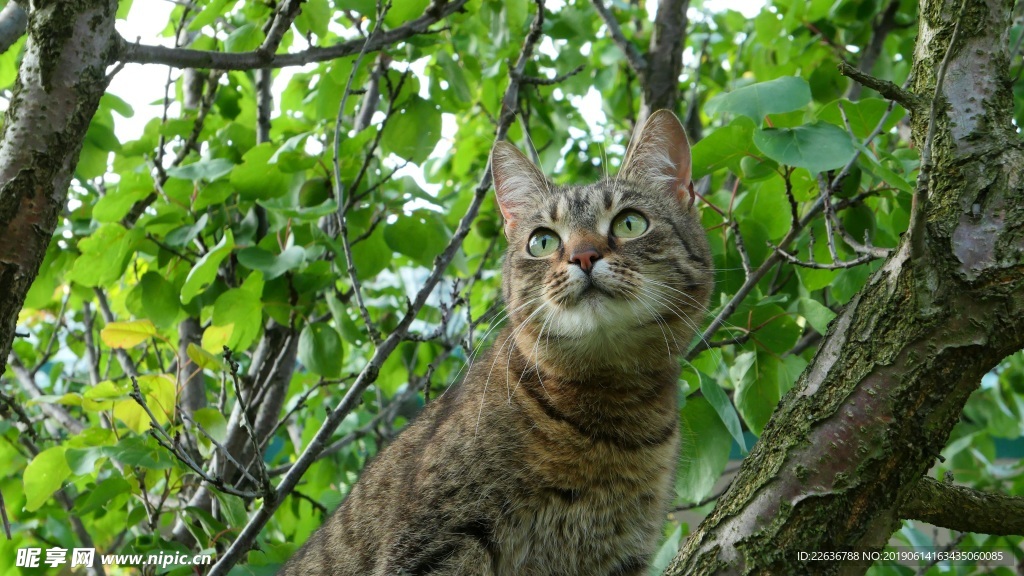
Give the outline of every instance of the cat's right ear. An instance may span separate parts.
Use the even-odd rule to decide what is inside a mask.
[[[513,145],[505,141],[497,141],[491,153],[491,171],[498,203],[505,222],[506,238],[525,214],[526,209],[537,206],[537,202],[547,195],[550,184],[537,167]]]
[[[693,196],[691,181],[691,153],[685,130],[675,114],[667,110],[658,110],[651,115],[639,130],[639,134],[634,136],[629,145],[619,173],[620,178],[631,179],[654,187],[662,192],[672,194],[687,207],[692,206]]]

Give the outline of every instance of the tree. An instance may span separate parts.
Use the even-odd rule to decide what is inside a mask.
[[[276,566],[311,532],[354,482],[363,464],[423,406],[456,379],[465,361],[503,319],[496,269],[504,245],[485,160],[495,138],[516,141],[559,181],[588,181],[614,170],[634,125],[656,108],[679,112],[694,142],[694,175],[719,274],[707,325],[684,366],[679,510],[702,506],[708,515],[696,528],[671,520],[656,564],[670,574],[864,572],[868,565],[808,562],[799,551],[882,549],[893,534],[918,545],[925,537],[908,519],[966,532],[951,544],[1017,549],[1023,532],[1020,470],[997,466],[994,438],[1020,438],[1024,392],[1024,314],[1024,235],[1019,135],[1021,30],[1011,2],[773,0],[752,19],[685,0],[643,2],[448,0],[283,0],[276,4],[205,1],[175,5],[168,48],[123,39],[113,28],[131,2],[78,0],[6,5],[0,16],[0,83],[9,86],[0,160],[0,456],[0,513],[12,540],[0,542],[4,558],[23,547],[95,547],[103,553],[213,554],[211,573]],[[121,142],[113,118],[134,113],[106,84],[129,63],[170,66],[163,115],[150,121],[139,140]],[[760,437],[726,493],[713,492],[733,442],[745,450],[751,433]]]

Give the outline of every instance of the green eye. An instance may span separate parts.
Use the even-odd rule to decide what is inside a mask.
[[[617,216],[612,223],[612,232],[616,237],[623,238],[634,238],[639,236],[646,232],[649,226],[647,219],[636,211],[625,211]]]
[[[539,229],[532,234],[528,243],[528,250],[529,254],[535,257],[543,257],[551,255],[557,250],[560,245],[560,238],[553,232],[546,229]]]

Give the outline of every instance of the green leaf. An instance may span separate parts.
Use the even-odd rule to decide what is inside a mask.
[[[218,442],[223,444],[227,438],[227,421],[224,414],[213,408],[203,408],[196,411],[192,416],[193,420],[202,426],[204,430]]]
[[[235,187],[242,198],[248,200],[254,200],[274,198],[281,196],[287,191],[290,177],[281,172],[278,166],[269,162],[275,152],[274,145],[265,142],[252,148],[243,155],[243,163],[233,167],[230,178],[231,185]]]
[[[692,146],[692,178],[696,180],[723,168],[729,167],[733,172],[738,172],[742,158],[759,153],[753,145],[752,136],[756,125],[747,117],[738,117],[728,125],[712,132],[706,137]]]
[[[384,19],[384,22],[388,28],[394,28],[409,20],[417,18],[423,15],[425,9],[431,0],[403,0],[399,2],[393,2],[390,9]],[[368,17],[372,14],[366,14]]]
[[[729,433],[718,414],[708,401],[702,397],[694,397],[689,399],[680,414],[681,453],[676,478],[676,490],[678,498],[687,502],[699,502],[708,496],[722,473],[728,461],[731,441]]]
[[[24,492],[26,500],[25,510],[31,512],[39,509],[72,473],[65,457],[66,448],[62,446],[55,446],[41,452],[32,459],[24,470],[23,480]]]
[[[105,448],[106,453],[121,464],[129,466],[137,466],[155,471],[167,469],[173,467],[175,462],[170,454],[153,440],[147,436],[126,436],[115,445]]]
[[[80,515],[85,515],[110,505],[113,500],[118,496],[131,494],[132,487],[127,481],[119,477],[113,477],[105,479],[94,488],[85,492],[83,496],[75,500],[75,512]]]
[[[375,276],[388,267],[393,257],[393,252],[386,242],[380,225],[371,235],[361,242],[352,246],[352,257],[358,278],[365,279]]]
[[[799,77],[785,76],[777,79],[748,86],[711,98],[704,107],[707,114],[717,114],[726,112],[746,116],[759,125],[768,114],[786,113],[804,108],[811,100],[810,88],[806,80]]]
[[[156,328],[149,319],[133,321],[119,322],[113,322],[105,326],[100,333],[101,339],[106,345],[112,348],[131,348],[158,334]]]
[[[262,28],[251,22],[243,25],[231,32],[226,39],[224,44],[226,52],[245,52],[252,51],[260,47],[265,37]]]
[[[119,279],[142,234],[136,227],[129,231],[118,223],[109,223],[102,226],[91,235],[82,239],[78,246],[82,253],[76,260],[70,275],[70,279],[84,286],[92,287],[110,284]]]
[[[878,98],[865,98],[855,102],[845,99],[834,100],[821,108],[816,115],[819,120],[843,127],[848,123],[855,137],[860,140],[864,140],[876,127],[884,116],[890,104],[886,101]],[[905,115],[905,111],[899,107],[895,107],[886,120],[882,128],[882,133],[888,132]],[[842,119],[845,113],[846,120]]]
[[[790,203],[786,195],[785,181],[776,174],[776,177],[758,184],[752,185],[750,190],[737,205],[736,210],[741,217],[755,220],[763,226],[770,240],[777,241],[783,237],[792,227],[792,212]]]
[[[385,126],[381,141],[385,150],[396,154],[405,160],[418,164],[426,160],[441,137],[441,113],[434,103],[422,99],[417,96],[413,96],[402,112],[392,117]]]
[[[770,417],[781,397],[781,393],[778,381],[778,371],[779,359],[768,354],[751,355],[756,361],[754,365],[756,370],[748,371],[736,387],[734,399],[736,408],[753,433],[760,436]]]
[[[219,326],[234,325],[234,329],[226,345],[233,350],[239,351],[247,349],[257,337],[262,327],[262,311],[260,298],[251,292],[240,288],[226,290],[216,300],[213,310],[213,326]]]
[[[814,173],[842,167],[853,158],[856,150],[853,142],[848,133],[833,125],[825,123],[817,123],[794,128],[768,129],[756,131],[753,136],[754,143],[768,156],[781,164],[805,168]]]
[[[746,453],[747,449],[738,414],[730,399],[717,381],[712,378],[703,378],[701,384],[701,392],[711,405],[734,440],[740,447],[741,452]]]
[[[312,372],[327,378],[336,378],[340,376],[342,367],[343,351],[341,338],[333,327],[326,323],[316,322],[307,325],[301,332],[298,347],[298,356],[300,361]]]
[[[449,235],[442,218],[436,213],[423,210],[415,212],[410,216],[401,216],[393,223],[386,225],[384,232],[385,241],[395,251],[406,255],[425,267],[431,267],[434,259],[442,252],[447,244]]]
[[[189,23],[188,30],[195,31],[200,29],[215,22],[217,18],[224,16],[226,12],[226,8],[229,2],[234,3],[234,0],[212,0],[206,8],[205,8]]]
[[[188,304],[197,295],[207,289],[216,277],[218,268],[223,259],[229,255],[234,247],[234,239],[230,229],[225,229],[225,234],[214,248],[200,259],[190,271],[182,288],[180,296],[182,304]]]
[[[753,331],[753,339],[761,346],[777,354],[783,354],[787,352],[796,344],[801,332],[800,328],[790,314],[775,304],[760,304],[751,310],[747,320],[749,329]]]
[[[190,342],[187,348],[187,354],[194,363],[204,369],[222,371],[226,371],[227,367],[221,358]],[[228,340],[225,337],[225,342]]]
[[[147,173],[127,173],[121,175],[121,180],[115,189],[111,190],[96,203],[93,208],[93,218],[99,222],[118,222],[127,214],[133,205],[154,191],[154,183],[152,177]]]
[[[826,335],[828,324],[836,317],[836,313],[818,301],[808,297],[799,299],[799,310],[801,314],[814,329],[821,335]]]
[[[91,447],[83,449],[70,448],[65,451],[66,460],[73,475],[80,475],[91,474],[94,470],[96,462],[101,458],[107,457],[102,447]]]
[[[271,280],[287,272],[300,266],[305,260],[305,250],[298,246],[291,246],[278,255],[258,247],[251,247],[238,252],[237,257],[239,262],[250,269],[262,271],[266,280]]]
[[[126,307],[138,318],[147,318],[160,328],[167,328],[174,324],[178,317],[181,309],[178,290],[160,274],[150,270],[141,279],[139,283],[129,293],[125,301]]]
[[[229,160],[221,158],[203,160],[182,166],[168,168],[165,173],[172,178],[195,181],[203,180],[208,181],[214,181],[221,177],[230,173],[234,168],[236,164]]]
[[[295,18],[295,25],[301,34],[305,37],[310,31],[322,39],[327,35],[328,28],[332,15],[332,11],[330,6],[326,0],[307,0],[302,6],[300,14]]]

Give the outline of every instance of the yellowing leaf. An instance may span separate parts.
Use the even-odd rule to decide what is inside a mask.
[[[114,322],[104,327],[100,335],[103,342],[112,348],[131,348],[158,334],[154,324],[148,319],[134,321]]]
[[[226,370],[226,366],[221,358],[190,342],[187,349],[187,354],[192,361],[201,368],[215,370]]]
[[[149,407],[161,424],[167,424],[173,416],[176,403],[176,382],[172,376],[164,374],[162,375],[145,375],[138,378],[139,385]]]
[[[209,326],[205,331],[202,337],[202,348],[212,354],[218,354],[223,352],[223,348],[229,341],[234,330],[234,323],[230,323],[222,326]]]
[[[144,409],[132,398],[115,402],[113,409],[113,416],[122,422],[136,433],[141,434],[147,431],[150,427],[150,420]]]

